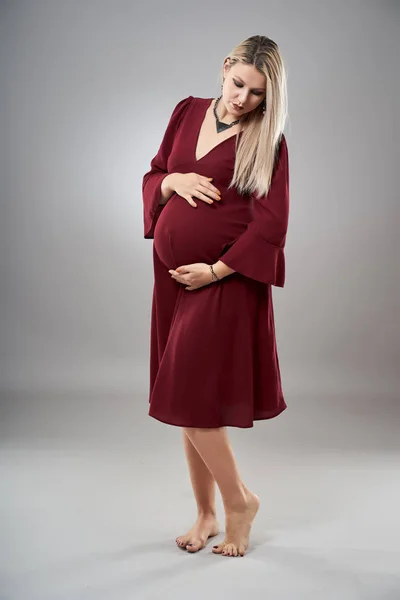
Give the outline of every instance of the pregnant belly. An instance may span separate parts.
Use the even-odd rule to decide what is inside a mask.
[[[187,201],[174,193],[163,209],[155,227],[154,236],[154,243],[157,253],[164,264],[169,268],[176,268],[185,264],[189,264],[198,262],[213,263],[217,261],[226,245],[234,240],[243,228],[243,223],[240,225],[234,216],[228,202],[215,203],[211,205],[195,199],[198,208],[191,207]]]

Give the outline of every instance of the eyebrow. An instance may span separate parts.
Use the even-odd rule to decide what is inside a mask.
[[[253,91],[263,91],[264,93],[265,89],[263,88],[253,88]],[[237,76],[233,76],[237,79],[240,80],[243,84],[245,83],[242,78],[236,75]]]

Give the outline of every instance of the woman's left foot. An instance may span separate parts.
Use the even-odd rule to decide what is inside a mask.
[[[190,552],[196,552],[202,549],[205,545],[208,538],[218,535],[219,531],[218,523],[214,514],[200,516],[198,517],[193,527],[184,535],[175,539],[178,546]]]
[[[217,554],[221,554],[225,556],[244,556],[249,544],[249,538],[251,526],[258,511],[260,503],[259,497],[248,490],[246,492],[246,503],[242,511],[226,511],[226,533],[225,540],[221,543],[213,547],[212,551]]]

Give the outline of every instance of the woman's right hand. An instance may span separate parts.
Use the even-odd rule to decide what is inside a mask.
[[[191,206],[195,207],[198,205],[194,202],[193,197],[209,204],[212,204],[214,200],[221,201],[221,195],[219,191],[211,182],[213,178],[211,178],[194,173],[172,173],[167,177],[171,178],[168,183],[178,195],[184,198]]]

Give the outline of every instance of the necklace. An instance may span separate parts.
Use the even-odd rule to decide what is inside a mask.
[[[233,122],[229,124],[224,123],[219,120],[218,117],[216,110],[217,107],[219,102],[222,97],[221,95],[215,102],[213,110],[216,121],[216,125],[217,133],[219,133],[235,125],[240,122],[240,119],[236,120]]]

